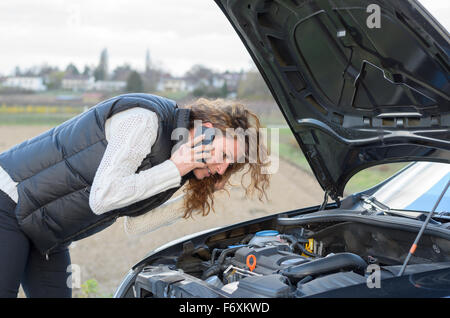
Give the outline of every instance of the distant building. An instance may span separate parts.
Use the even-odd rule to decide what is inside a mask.
[[[126,87],[126,81],[95,81],[92,85],[91,89],[95,91],[109,91],[107,92],[121,91],[125,89]]]
[[[9,77],[2,83],[3,87],[15,88],[24,90],[37,92],[42,91],[46,91],[47,88],[42,77],[34,77],[17,76],[13,77]]]
[[[192,79],[194,78],[190,78],[186,80],[186,83],[187,91],[191,92],[200,87],[208,87],[212,85],[211,82],[211,80],[206,78],[198,78]]]
[[[239,84],[239,83],[243,77],[244,73],[242,72],[228,72],[228,71],[222,74],[222,75],[227,85],[227,87],[229,92],[233,92],[237,91]]]
[[[222,76],[222,74],[214,74],[214,75],[211,80],[211,85],[215,88],[219,88],[223,87],[223,86],[226,82],[226,81]]]
[[[225,85],[229,95],[232,96],[237,90],[239,83],[243,76],[243,72],[225,72],[223,73],[215,73],[208,77],[196,78],[174,77],[169,74],[162,74],[157,85],[156,90],[159,91],[168,91],[172,92],[179,91],[193,92],[195,90],[199,88],[203,88],[208,87],[216,89],[222,89]]]
[[[62,83],[62,88],[65,90],[70,90],[76,92],[97,91],[102,92],[106,92],[123,91],[126,86],[126,81],[109,80],[101,80],[95,81],[95,76],[77,75],[70,75],[63,78]]]
[[[92,88],[94,84],[95,80],[93,76],[77,75],[71,75],[63,78],[62,81],[61,85],[62,89],[66,90],[70,90],[76,92],[82,91],[86,91]]]
[[[172,92],[181,91],[187,91],[189,87],[185,79],[181,78],[173,77],[169,75],[166,75],[161,77],[159,82],[157,86],[157,90],[160,91]]]

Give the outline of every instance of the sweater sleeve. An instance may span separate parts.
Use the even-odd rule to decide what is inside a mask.
[[[157,136],[158,126],[158,117],[154,112],[141,108],[133,108],[112,116],[106,136],[109,141],[97,171],[92,184],[89,200],[90,207],[95,214],[101,214],[115,209],[122,208],[174,187],[179,186],[181,179],[178,169],[172,161],[168,160],[147,170],[135,173],[145,157],[149,154]]]

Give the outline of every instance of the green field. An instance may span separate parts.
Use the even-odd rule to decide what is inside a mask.
[[[78,114],[50,114],[46,115],[38,114],[31,114],[25,113],[23,114],[0,114],[0,125],[35,125],[56,126],[73,117]]]

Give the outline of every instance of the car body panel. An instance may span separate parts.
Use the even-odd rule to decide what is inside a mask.
[[[346,182],[358,171],[377,164],[402,161],[433,161],[450,162],[450,96],[449,61],[450,45],[448,33],[417,1],[377,1],[380,10],[380,27],[371,28],[366,24],[370,14],[367,9],[372,2],[351,0],[333,1],[324,0],[310,1],[289,0],[281,1],[262,1],[216,0],[245,45],[266,82],[286,119],[322,188],[335,199],[342,195]]]

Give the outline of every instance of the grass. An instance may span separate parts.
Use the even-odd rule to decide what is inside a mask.
[[[75,290],[73,293],[75,298],[112,298],[113,294],[103,294],[99,292],[99,285],[96,279],[90,279],[86,281],[81,285],[81,290]]]
[[[281,113],[277,112],[271,112],[273,113],[263,114],[259,116],[262,125],[267,126],[276,125],[274,126],[284,125],[288,126],[285,119],[284,118]]]
[[[177,101],[181,100],[189,96],[189,93],[185,91],[174,91],[176,92],[169,91],[166,91],[162,92],[158,92],[158,95],[163,97]]]
[[[363,170],[359,172],[350,179],[346,186],[345,191],[347,194],[358,192],[370,188],[383,181],[397,172],[410,163],[408,162],[406,163],[393,163],[376,166]]]
[[[2,104],[0,107],[0,125],[55,125],[55,126],[75,116],[83,111],[84,107],[64,106],[34,105],[8,105]]]
[[[312,173],[311,169],[305,157],[302,152],[301,152],[299,147],[295,148],[288,144],[284,143],[280,143],[279,148],[279,154],[281,158],[295,165],[296,165],[302,169]]]
[[[73,117],[78,114],[49,114],[47,115],[23,113],[25,114],[0,114],[0,125],[35,125],[56,126]]]

